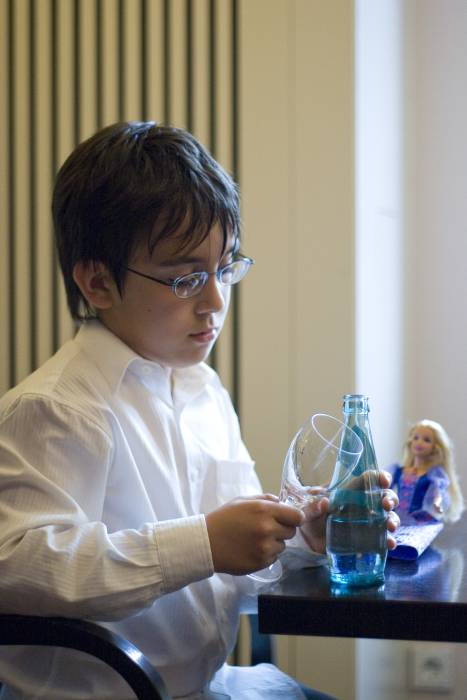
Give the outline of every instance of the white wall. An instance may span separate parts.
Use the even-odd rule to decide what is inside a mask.
[[[413,162],[411,194],[412,241],[408,295],[410,309],[409,328],[410,397],[409,417],[415,419],[425,415],[441,421],[457,445],[458,459],[465,489],[467,485],[467,438],[464,393],[467,386],[467,318],[466,311],[467,289],[467,81],[467,2],[463,0],[450,0],[441,3],[436,0],[412,1],[410,32],[414,39],[408,49],[408,60],[413,63],[413,81],[411,87],[411,98],[413,113],[409,135]]]
[[[394,144],[395,131],[381,131],[379,140],[373,142],[371,129],[363,135],[374,148],[373,159],[377,183],[366,191],[365,210],[378,207],[381,201],[378,186],[386,182],[388,200],[393,197],[394,157],[387,149],[389,143],[396,151],[403,144],[403,164],[400,226],[403,234],[398,244],[396,232],[392,231],[391,250],[387,251],[388,237],[373,252],[381,283],[377,296],[386,295],[390,301],[388,280],[396,280],[392,311],[372,317],[384,338],[388,339],[396,327],[394,357],[380,348],[379,357],[383,356],[390,377],[402,360],[404,382],[395,381],[393,390],[388,390],[386,372],[377,373],[361,367],[359,378],[368,371],[375,396],[384,396],[386,405],[396,410],[386,431],[374,411],[373,422],[382,463],[398,458],[407,424],[424,417],[440,421],[451,434],[457,449],[459,471],[467,494],[467,432],[465,428],[464,393],[467,386],[467,316],[465,311],[467,294],[467,140],[465,135],[467,120],[467,3],[463,0],[378,0],[359,0],[356,7],[362,11],[365,29],[378,11],[380,26],[373,26],[373,39],[367,46],[372,52],[364,66],[369,82],[375,75],[375,66],[382,67],[389,42],[393,41],[394,58],[391,64],[394,78],[399,70],[404,99],[400,106],[399,142]],[[415,646],[414,642],[360,641],[357,645],[357,700],[435,700],[440,694],[409,691],[407,682],[409,650]],[[464,645],[435,645],[451,649],[455,664],[455,688],[446,697],[456,700],[465,700],[467,683],[467,651]],[[396,106],[392,82],[380,77],[385,99],[389,101],[389,120]],[[366,119],[372,122],[379,111],[374,103],[378,88],[375,83],[364,108],[369,110]],[[362,349],[369,341],[369,321],[357,354],[362,362]],[[394,33],[396,14],[400,19],[400,43],[398,47]],[[380,216],[379,223],[383,232],[388,230]],[[398,307],[400,311],[399,320],[393,315]]]
[[[404,275],[403,127],[402,48],[404,15],[400,0],[358,0],[355,4],[355,55],[356,227],[356,359],[358,391],[370,395],[372,430],[380,467],[397,460],[402,436],[402,407],[404,403]],[[397,646],[384,645],[384,664],[380,660],[381,647],[369,640],[358,640],[356,644],[356,700],[379,700],[384,689],[393,682],[391,670],[401,656]]]
[[[411,161],[409,218],[411,247],[408,253],[408,344],[407,348],[409,373],[407,419],[411,421],[424,416],[440,421],[450,434],[456,447],[458,467],[465,497],[467,494],[467,438],[464,395],[467,385],[467,316],[466,311],[467,289],[467,92],[466,87],[467,65],[467,3],[463,0],[412,0],[409,7],[407,52],[411,113],[408,128]],[[467,683],[467,650],[465,645],[445,645],[451,648],[455,659],[455,688],[451,696],[452,700],[465,700]],[[426,700],[438,697],[434,694],[408,694],[409,699]]]
[[[242,37],[241,184],[245,230],[244,251],[256,258],[256,266],[242,285],[242,391],[241,414],[244,437],[256,461],[265,488],[277,493],[283,460],[290,440],[304,418],[319,410],[340,414],[342,393],[354,390],[354,289],[353,40],[353,3],[349,0],[245,0],[242,4]],[[346,700],[354,700],[354,641],[319,638],[279,638],[280,664],[303,682]]]
[[[357,390],[370,396],[372,430],[380,466],[385,466],[397,458],[401,432],[401,408],[404,396],[403,308],[404,284],[403,225],[404,221],[403,179],[402,34],[403,23],[402,0],[357,0],[355,7],[355,79],[356,83],[355,100],[356,184],[355,201],[356,225],[356,347]]]

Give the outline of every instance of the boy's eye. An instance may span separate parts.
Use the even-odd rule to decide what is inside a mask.
[[[202,280],[202,276],[194,274],[189,275],[185,276],[177,283],[178,290],[186,292],[192,291],[197,288],[200,284]]]
[[[233,254],[229,254],[225,259],[221,260],[220,265],[219,263],[219,268],[224,268],[230,266],[234,262],[236,258]]]

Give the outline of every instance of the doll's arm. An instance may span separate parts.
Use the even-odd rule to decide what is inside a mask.
[[[449,509],[450,503],[450,497],[448,489],[450,482],[448,477],[444,469],[440,467],[433,467],[428,474],[429,482],[430,482],[423,501],[422,510],[428,513],[435,519],[442,519],[444,513]]]

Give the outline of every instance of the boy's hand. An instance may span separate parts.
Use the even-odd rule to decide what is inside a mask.
[[[304,522],[304,515],[293,507],[280,503],[275,495],[266,494],[255,497],[235,499],[208,514],[206,520],[215,572],[220,573],[228,573],[238,575],[250,573],[269,566],[285,548],[284,540],[292,538],[295,534],[296,528]]]
[[[319,553],[325,553],[325,538],[326,520],[329,508],[329,500],[325,498],[317,502],[308,504],[304,509],[305,520],[304,524],[300,528],[304,538],[312,550]],[[394,549],[397,543],[390,533],[395,532],[400,524],[399,516],[392,510],[397,507],[399,502],[398,498],[395,492],[388,488],[391,483],[392,477],[388,472],[382,470],[377,472],[379,479],[379,484],[383,492],[383,496],[382,501],[384,510],[387,512],[387,527],[388,531],[387,542],[389,549]]]

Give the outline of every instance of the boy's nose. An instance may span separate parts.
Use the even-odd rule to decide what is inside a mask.
[[[201,292],[197,297],[198,301],[197,309],[199,313],[213,313],[222,311],[226,303],[226,292],[228,288],[220,283],[217,279],[216,275],[210,275],[204,287]]]

